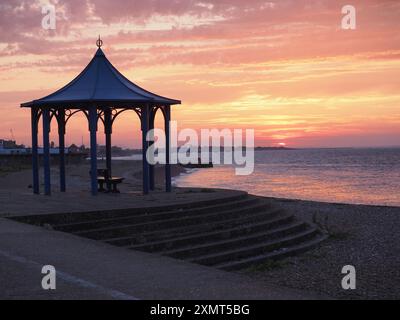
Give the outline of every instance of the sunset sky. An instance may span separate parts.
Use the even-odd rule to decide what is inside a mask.
[[[158,94],[182,100],[182,105],[173,107],[172,118],[179,121],[179,128],[255,128],[256,145],[268,146],[281,145],[296,147],[400,146],[400,0],[279,0],[273,1],[245,0],[149,0],[145,1],[107,0],[67,0],[50,1],[57,9],[57,30],[43,30],[41,7],[49,1],[19,0],[0,0],[0,138],[11,138],[11,128],[17,141],[30,146],[30,111],[19,107],[20,103],[39,98],[52,92],[72,80],[88,63],[96,51],[95,40],[100,33],[104,42],[103,49],[109,60],[128,78],[139,85]],[[113,144],[137,148],[140,140],[139,122],[135,115],[127,113],[116,121]],[[88,143],[88,130],[84,119],[78,116],[70,122],[67,131],[67,143]],[[352,4],[357,10],[357,30],[341,29],[342,6]],[[101,128],[98,137],[102,144],[103,132]],[[56,141],[55,129],[51,137]]]

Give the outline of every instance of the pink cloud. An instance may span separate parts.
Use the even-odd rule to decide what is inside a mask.
[[[129,72],[133,81],[137,71],[141,76],[140,85],[160,93],[183,99],[187,106],[203,104],[205,108],[212,104],[235,102],[252,93],[273,98],[357,96],[377,92],[383,96],[396,95],[398,74],[395,68],[400,57],[400,19],[400,4],[398,0],[353,0],[352,4],[356,7],[358,25],[355,31],[340,30],[341,7],[349,1],[342,0],[247,0],[170,0],[129,1],[123,0],[52,0],[58,11],[57,30],[47,31],[41,28],[42,16],[38,0],[3,0],[0,4],[0,78],[2,91],[8,90],[8,79],[15,79],[14,88],[25,75],[33,76],[40,74],[32,88],[48,88],[42,91],[1,93],[1,108],[8,111],[15,110],[14,118],[8,121],[0,133],[4,135],[13,121],[23,129],[29,119],[27,113],[17,109],[18,103],[42,96],[56,89],[50,80],[56,74],[66,83],[85,67],[96,50],[94,44],[99,30],[107,29],[107,36],[103,36],[105,52],[113,64],[125,74]],[[145,28],[155,17],[180,21],[191,17],[193,24],[189,26],[171,23],[169,27]],[[322,60],[335,62],[335,58],[359,63],[359,70],[348,70],[348,66],[337,63],[334,68],[315,67]],[[173,114],[190,122],[190,109],[181,108]],[[167,69],[166,73],[144,75],[143,69],[152,67]],[[307,132],[304,137],[292,138],[293,143],[307,143],[312,140],[312,132]],[[291,129],[300,135],[304,128],[275,128],[278,133]],[[348,130],[333,123],[324,123],[328,129]],[[204,110],[215,116],[215,122],[223,116],[216,111]],[[309,120],[308,129],[317,127],[314,120]],[[271,138],[269,134],[258,135],[258,139]],[[307,70],[307,64],[302,64],[303,59],[308,61],[311,71]],[[361,130],[367,130],[369,123],[365,122]],[[294,112],[291,108],[276,112]],[[232,116],[241,117],[230,109]],[[294,68],[287,72],[288,65]]]

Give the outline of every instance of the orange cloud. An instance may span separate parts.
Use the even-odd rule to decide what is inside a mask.
[[[181,127],[210,127],[255,128],[257,144],[284,144],[297,146],[374,145],[397,145],[400,132],[400,97],[398,93],[400,70],[400,36],[397,31],[400,26],[400,2],[392,0],[356,0],[352,3],[357,9],[357,29],[353,31],[340,30],[342,1],[321,0],[273,1],[255,0],[181,1],[113,1],[99,0],[75,1],[53,0],[58,13],[57,30],[49,32],[41,29],[40,1],[4,0],[0,5],[0,110],[9,116],[1,120],[0,137],[8,137],[10,127],[19,141],[29,144],[29,113],[18,108],[20,102],[30,100],[47,94],[69,82],[89,61],[95,50],[95,38],[100,32],[103,36],[104,49],[109,59],[129,78],[150,90],[181,99],[184,104],[173,109],[173,118],[179,121]],[[114,143],[127,146],[138,145],[140,140],[137,119],[128,115],[116,123]],[[87,138],[87,127],[83,118],[76,118],[69,126],[67,141],[79,143]]]

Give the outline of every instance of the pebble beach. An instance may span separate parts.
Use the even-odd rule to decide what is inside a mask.
[[[256,279],[262,279],[272,284],[293,288],[313,291],[338,299],[400,299],[400,207],[393,207],[339,204],[308,201],[280,199],[273,199],[279,206],[293,213],[299,218],[318,225],[325,232],[329,234],[329,238],[318,247],[301,255],[285,259],[269,265],[259,266],[243,271],[245,273]],[[341,272],[344,265],[353,265],[356,270],[356,290],[342,290],[341,281],[344,276]]]

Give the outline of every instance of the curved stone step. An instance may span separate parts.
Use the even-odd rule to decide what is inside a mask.
[[[93,230],[129,224],[142,223],[166,219],[166,217],[170,219],[200,214],[208,211],[217,212],[224,211],[235,208],[255,204],[261,201],[255,197],[244,197],[235,201],[225,202],[208,206],[186,209],[182,209],[171,211],[164,211],[153,213],[146,213],[138,214],[134,212],[128,215],[120,217],[101,219],[96,219],[84,222],[79,222],[55,225],[54,229],[60,231],[77,233],[76,232]]]
[[[98,240],[129,249],[153,252],[227,270],[233,270],[246,267],[272,259],[276,259],[306,251],[326,238],[316,228],[296,219],[293,214],[289,214],[275,206],[270,199],[249,195],[245,192],[227,192],[211,199],[188,203],[178,203],[165,206],[109,210],[80,213],[69,213],[23,217],[18,217],[19,221],[35,224],[50,223],[56,230],[68,232],[81,236]]]
[[[159,230],[171,228],[180,225],[194,225],[212,220],[214,221],[218,220],[219,221],[235,216],[243,214],[249,214],[259,212],[268,208],[270,204],[261,202],[257,204],[234,210],[228,210],[221,212],[214,212],[206,214],[201,214],[193,216],[186,216],[178,218],[166,219],[136,224],[131,224],[114,227],[101,228],[92,230],[75,232],[74,234],[94,239],[103,239],[105,238],[119,235],[120,236],[132,234],[152,230]]]
[[[229,190],[229,193],[225,194],[224,196],[190,202],[186,202],[167,204],[159,206],[153,206],[113,209],[97,210],[82,212],[69,212],[53,214],[42,214],[23,216],[18,216],[11,218],[14,220],[30,224],[38,225],[49,224],[56,227],[57,225],[88,221],[95,219],[101,219],[121,217],[131,215],[133,211],[137,214],[145,214],[166,211],[170,211],[184,209],[196,208],[200,206],[208,206],[235,201],[248,196],[248,193],[244,191]]]
[[[260,212],[245,216],[221,221],[209,221],[199,224],[188,226],[184,226],[163,230],[162,232],[156,231],[148,232],[121,237],[103,238],[104,241],[110,244],[122,246],[134,245],[139,243],[144,244],[148,242],[155,242],[164,241],[178,237],[192,236],[207,232],[211,232],[222,231],[228,228],[250,225],[260,222],[267,222],[283,213],[283,211],[279,209],[274,209],[267,212]],[[293,219],[292,215],[280,217],[281,220],[288,219]]]
[[[159,252],[163,250],[170,250],[174,248],[185,246],[189,244],[197,244],[204,243],[208,241],[214,241],[233,238],[234,237],[238,237],[258,232],[270,230],[279,226],[291,224],[294,217],[291,215],[278,215],[277,217],[253,223],[242,223],[238,226],[209,232],[199,232],[195,234],[184,236],[179,232],[176,233],[179,235],[172,238],[164,239],[160,241],[147,242],[134,245],[128,245],[123,247],[136,250],[151,252]]]
[[[319,245],[323,241],[329,237],[323,234],[319,234],[314,237],[306,241],[287,247],[277,250],[263,254],[243,259],[225,262],[218,264],[214,265],[214,267],[228,271],[241,269],[250,267],[258,265],[267,261],[283,259],[283,258],[305,252]]]
[[[254,256],[261,255],[268,252],[274,251],[280,248],[300,243],[309,239],[316,235],[318,232],[317,228],[311,227],[307,230],[299,233],[292,234],[288,236],[276,240],[270,241],[262,242],[248,246],[243,246],[230,250],[217,253],[209,254],[188,259],[189,262],[212,266],[218,264],[228,261],[238,260]]]
[[[196,256],[229,250],[240,246],[275,239],[303,231],[307,228],[307,224],[297,220],[296,222],[273,229],[256,233],[253,233],[238,237],[232,237],[225,240],[215,241],[211,241],[198,245],[187,246],[170,250],[160,252],[160,254],[182,259],[195,258]]]

